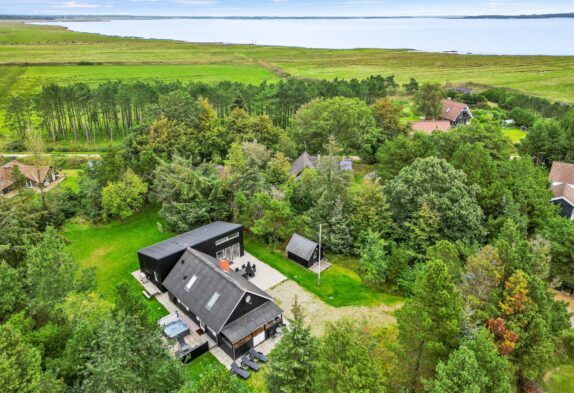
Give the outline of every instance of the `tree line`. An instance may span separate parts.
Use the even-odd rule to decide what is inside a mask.
[[[235,108],[239,107],[252,114],[268,114],[276,126],[286,127],[294,113],[304,104],[318,97],[328,98],[337,96],[354,97],[371,104],[377,99],[395,91],[399,86],[392,76],[386,77],[376,75],[360,80],[304,81],[295,79],[282,80],[276,83],[247,84],[225,81],[214,84],[192,82],[185,84],[180,82],[166,83],[161,81],[128,83],[120,81],[108,81],[95,87],[82,83],[67,85],[48,84],[35,94],[12,96],[6,102],[6,123],[14,133],[16,141],[24,142],[27,127],[38,126],[43,129],[48,139],[54,142],[69,140],[88,142],[111,141],[123,138],[135,126],[143,122],[148,113],[153,113],[153,106],[157,104],[162,96],[176,90],[184,92],[194,99],[204,97],[211,103],[220,117],[228,115]]]

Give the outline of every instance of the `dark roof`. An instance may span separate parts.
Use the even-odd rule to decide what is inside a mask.
[[[282,314],[283,310],[279,308],[276,304],[271,301],[269,301],[237,319],[225,327],[222,332],[233,344],[246,336]]]
[[[294,233],[287,246],[285,251],[289,252],[306,260],[310,260],[318,244],[313,241]]]
[[[441,117],[443,119],[450,120],[448,121],[454,122],[460,115],[463,111],[468,110],[468,106],[463,103],[454,101],[449,99],[442,100],[443,107],[443,111]]]
[[[554,161],[550,172],[549,177],[550,181],[555,182],[571,184],[574,184],[574,164],[566,163],[564,162]]]
[[[300,155],[291,165],[290,174],[297,176],[302,173],[305,168],[315,168],[316,164],[317,158],[316,156],[311,156],[306,151]]]
[[[160,259],[164,257],[183,252],[186,248],[194,246],[223,234],[242,228],[242,225],[238,224],[217,221],[195,229],[153,245],[138,251],[138,253],[146,255],[156,259]]]
[[[241,300],[244,294],[249,293],[272,300],[269,295],[244,278],[240,274],[233,271],[225,272],[219,268],[218,261],[214,258],[191,248],[188,248],[163,282],[163,286],[175,296],[214,331],[219,333]],[[216,292],[220,295],[210,311],[205,307]],[[195,275],[197,279],[188,292],[185,288],[189,281]]]

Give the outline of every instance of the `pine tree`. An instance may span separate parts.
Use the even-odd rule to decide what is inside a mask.
[[[344,211],[344,203],[341,198],[337,198],[335,201],[328,215],[326,210],[324,213],[328,218],[326,221],[325,246],[332,251],[339,254],[349,254],[351,251],[351,247],[353,240],[350,230],[350,226],[348,218]]]
[[[439,260],[433,260],[428,263],[424,272],[416,281],[414,291],[414,297],[406,301],[404,306],[396,313],[399,330],[399,340],[405,371],[406,385],[412,388],[420,387],[423,378],[431,377],[438,362],[445,359],[454,348],[458,345],[463,315],[462,302],[458,289],[454,284],[445,264]]]
[[[430,391],[432,393],[449,393],[453,392],[466,393],[486,393],[483,387],[488,378],[483,370],[479,368],[478,363],[472,351],[463,346],[451,354],[446,363],[440,362],[437,367],[437,377],[435,381],[434,386]]]
[[[269,393],[305,393],[311,391],[313,385],[312,376],[316,367],[315,360],[318,352],[318,345],[316,339],[311,335],[310,328],[304,325],[304,313],[296,297],[292,308],[293,318],[284,336],[278,344],[271,357],[268,374],[266,374],[266,385]]]
[[[373,285],[379,285],[385,282],[388,265],[387,256],[387,242],[381,239],[377,233],[369,232],[364,246],[360,253],[361,255],[360,264],[362,276],[365,281]]]
[[[406,223],[406,227],[408,228],[408,242],[411,248],[420,259],[426,253],[427,249],[435,243],[439,238],[438,230],[440,223],[440,218],[438,214],[430,208],[430,206],[424,201],[416,216],[411,221]]]

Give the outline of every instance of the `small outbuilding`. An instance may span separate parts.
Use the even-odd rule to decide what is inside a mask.
[[[286,248],[288,258],[308,268],[312,266],[315,263],[319,261],[319,244],[295,233],[290,240]],[[324,255],[323,249],[321,246],[321,256]]]

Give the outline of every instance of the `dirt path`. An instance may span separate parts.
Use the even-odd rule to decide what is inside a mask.
[[[325,303],[315,295],[307,291],[291,280],[287,280],[268,290],[281,308],[285,311],[284,315],[288,318],[292,318],[291,307],[296,296],[305,310],[307,322],[311,327],[313,335],[323,335],[325,322],[333,322],[343,318],[359,320],[364,318],[369,322],[378,325],[395,323],[393,312],[399,308],[401,304],[389,306],[383,304],[371,307],[367,306],[357,306],[335,307],[329,305]]]

